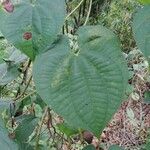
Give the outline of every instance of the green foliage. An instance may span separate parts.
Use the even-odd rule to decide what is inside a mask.
[[[0,25],[0,29],[4,36],[12,43],[18,48],[31,58],[33,60],[36,54],[46,50],[54,41],[59,33],[64,21],[65,13],[65,0],[38,0],[34,1],[26,0],[20,0],[19,2],[15,0],[13,0],[8,3],[13,7],[11,8],[15,9],[10,12],[7,11],[7,9],[3,9],[6,7],[4,3],[0,11],[0,18],[1,22]]]
[[[17,150],[18,148],[16,143],[8,137],[8,133],[6,129],[2,119],[0,117],[0,147],[4,150]]]
[[[132,22],[132,14],[135,10],[136,6],[137,8],[139,4],[138,4],[137,0],[119,0],[121,1],[116,0],[112,0],[109,6],[104,9],[103,10],[100,14],[98,24],[102,24],[112,30],[119,36],[121,43],[123,51],[127,52],[131,50],[135,45],[134,38],[133,39],[133,34],[131,26]]]
[[[3,98],[2,100],[0,97],[0,112],[2,112],[6,109],[8,109],[12,101],[9,99],[4,98],[6,99]]]
[[[4,62],[3,59],[6,55],[6,51],[5,50],[7,46],[6,41],[7,40],[2,40],[4,39],[0,40],[0,63],[3,63]]]
[[[85,147],[81,150],[96,150],[96,149],[93,145],[89,145]]]
[[[135,14],[133,22],[133,30],[135,39],[139,48],[143,53],[148,60],[150,61],[150,53],[149,49],[150,45],[150,18],[149,20],[150,16],[150,6],[144,6],[143,8],[139,9],[137,13]]]
[[[27,142],[29,137],[32,133],[35,128],[35,127],[37,124],[38,119],[31,115],[27,115],[25,116],[21,116],[21,118],[16,120],[20,123],[19,124],[15,132],[16,137],[17,141],[21,143],[25,143]]]
[[[15,65],[4,63],[2,64],[0,64],[0,86],[3,85],[5,85],[9,83],[15,79],[16,79],[16,78],[19,74],[17,66]]]
[[[150,103],[150,91],[148,91],[144,93],[144,102],[148,103],[149,105]]]
[[[125,64],[124,64],[118,40],[114,34],[107,29],[101,26],[89,26],[80,28],[78,32],[78,38],[79,48],[75,49],[70,49],[67,41],[64,37],[55,47],[44,53],[36,58],[34,65],[33,71],[34,81],[38,92],[46,103],[51,106],[54,110],[65,118],[69,124],[73,124],[75,127],[80,128],[86,129],[92,131],[95,135],[99,136],[100,133],[104,128],[121,103],[126,89],[127,77],[127,69]]]
[[[32,146],[29,145],[28,141],[29,137],[33,132],[33,131],[35,128],[38,122],[38,119],[36,118],[32,115],[24,115],[20,117],[17,120],[17,121],[19,124],[15,131],[15,134],[16,138],[19,148],[19,150],[30,150],[30,149],[32,150],[33,149]]]
[[[27,58],[27,56],[25,55],[20,51],[14,47],[11,47],[7,49],[7,54],[8,52],[7,57],[3,57],[7,59],[4,59],[9,62],[11,62],[17,65],[20,65],[20,63],[26,62]]]
[[[0,39],[0,86],[6,85],[7,84],[16,79],[20,73],[18,70],[18,69],[20,65],[20,63],[22,63],[26,61],[27,59],[28,58],[17,49],[9,44],[8,43],[6,40],[2,39],[1,41]]]
[[[19,149],[17,150],[35,150],[34,147],[33,147],[30,145],[26,143],[19,143]]]
[[[79,131],[73,127],[72,127],[66,123],[60,123],[62,124],[58,124],[57,126],[60,131],[65,134],[69,137],[78,133]]]
[[[5,101],[0,99],[0,111],[7,110],[5,115],[9,129],[15,133],[15,140],[18,146],[8,137],[7,131],[4,127],[0,120],[0,146],[5,149],[24,150],[34,149],[33,144],[35,149],[49,147],[55,147],[61,142],[60,137],[58,143],[48,145],[45,141],[43,143],[39,140],[45,136],[39,134],[42,133],[43,125],[48,131],[45,137],[49,139],[54,140],[57,136],[55,127],[68,136],[70,140],[72,135],[78,133],[78,129],[92,131],[98,138],[112,117],[124,99],[125,93],[129,95],[132,91],[131,87],[127,86],[127,81],[129,78],[127,68],[123,58],[120,46],[121,45],[116,35],[106,28],[100,25],[78,27],[84,24],[85,20],[90,18],[88,23],[102,24],[110,28],[119,35],[124,50],[128,51],[131,47],[135,47],[135,43],[132,36],[131,23],[132,14],[135,8],[140,5],[133,0],[125,0],[121,1],[113,0],[109,8],[106,6],[103,12],[102,8],[108,1],[93,0],[92,8],[90,13],[89,6],[89,2],[81,1],[80,6],[74,10],[66,21],[64,26],[65,14],[65,0],[6,0],[1,4],[0,11],[0,28],[2,35],[0,32],[0,39],[2,39],[7,43],[3,36],[16,47],[10,45],[8,50],[6,44],[0,43],[0,96],[3,96],[2,92],[5,87],[17,78],[17,85],[15,88],[13,97],[15,101]],[[133,25],[134,36],[138,46],[146,57],[149,59],[150,55],[149,49],[150,45],[150,14],[150,6],[148,5],[140,9],[135,15]],[[57,121],[53,124],[50,108],[62,116],[66,123],[58,124]],[[82,150],[95,150],[94,146],[88,145]],[[72,4],[76,6],[80,1],[70,1],[69,6]],[[132,118],[134,117],[132,111],[128,109],[127,114]],[[115,145],[110,147],[110,150],[121,150]],[[36,128],[37,134],[34,130],[41,116],[40,126]],[[32,72],[30,66],[33,66],[33,75],[35,86],[32,81]],[[141,0],[144,5],[150,1]],[[65,35],[62,35],[61,30],[62,26]],[[42,112],[46,107],[47,108],[42,117]],[[31,59],[26,63],[27,56]],[[101,16],[98,16],[99,9],[101,12]],[[90,19],[95,15],[97,19]],[[32,138],[33,135],[36,140],[36,143]],[[67,6],[67,11],[70,12],[68,5]],[[22,54],[21,51],[25,53],[26,55]],[[28,81],[28,74],[30,77]]]
[[[150,4],[150,0],[138,0],[140,3],[145,4]]]

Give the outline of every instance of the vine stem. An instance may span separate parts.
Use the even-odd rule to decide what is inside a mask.
[[[34,94],[35,92],[36,94],[36,90],[34,90],[34,91],[25,96],[20,100],[22,101],[26,99],[26,98]]]
[[[66,20],[77,10],[84,1],[85,0],[81,0],[79,4],[75,7],[73,11],[69,13],[65,19]]]
[[[43,124],[44,124],[44,120],[47,114],[49,108],[47,107],[46,107],[42,117],[41,119],[41,123],[40,121],[39,127],[37,131],[37,136],[35,137],[37,137],[36,141],[35,150],[38,150],[39,143],[40,137],[41,132]]]
[[[19,99],[22,98],[22,97],[25,93],[32,79],[32,75],[31,75],[25,88],[21,95],[20,95],[14,99],[12,100],[15,101]]]
[[[84,26],[86,25],[89,19],[90,13],[91,13],[92,3],[94,1],[90,0],[90,3],[88,13],[85,21]]]
[[[25,71],[24,69],[23,74],[22,82],[21,82],[19,87],[18,88],[16,96],[17,98],[20,93],[20,86],[23,86],[21,85],[26,84],[26,81],[29,68],[31,64],[31,60],[30,59],[25,67]]]

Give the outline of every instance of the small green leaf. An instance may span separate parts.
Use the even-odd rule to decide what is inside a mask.
[[[134,120],[135,116],[134,112],[131,108],[127,108],[126,113],[127,113],[127,117],[129,117],[129,119]]]
[[[124,150],[122,148],[117,145],[114,145],[110,147],[109,150]]]
[[[81,150],[96,150],[96,149],[93,145],[89,145],[85,147]]]
[[[66,123],[60,123],[62,124],[57,124],[57,126],[60,131],[65,134],[69,137],[78,133],[79,131],[73,127],[72,127]]]
[[[123,99],[127,85],[128,75],[127,67],[124,61],[121,51],[120,47],[120,43],[115,35],[110,31],[104,27],[100,26],[87,26],[79,29],[78,33],[78,44],[77,49],[70,49],[70,47],[67,38],[61,38],[56,45],[48,51],[36,57],[33,69],[33,76],[37,91],[44,101],[57,113],[63,116],[67,123],[77,128],[81,128],[92,132],[98,137],[120,105]]]
[[[144,102],[150,104],[150,91],[146,91],[144,94]]]
[[[38,104],[41,108],[43,108],[47,105],[46,104],[38,94],[37,94],[35,99],[34,102],[34,103]]]

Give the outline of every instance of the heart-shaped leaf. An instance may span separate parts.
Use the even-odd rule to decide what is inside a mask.
[[[87,26],[79,29],[78,33],[78,40],[79,48],[75,49],[70,49],[68,42],[65,38],[60,40],[55,47],[37,57],[34,64],[33,73],[35,84],[38,92],[43,99],[48,104],[59,114],[63,116],[66,119],[68,123],[78,128],[82,128],[92,132],[98,136],[102,131],[115,112],[121,103],[126,89],[127,81],[127,68],[123,61],[122,54],[120,48],[120,43],[115,35],[110,31],[104,27],[100,26]]]
[[[34,59],[35,54],[45,50],[49,45],[53,43],[56,38],[58,33],[59,33],[64,21],[65,15],[65,0],[12,0],[5,0],[2,4],[2,9],[0,9],[0,29],[3,35],[18,48],[26,54],[32,59]]]

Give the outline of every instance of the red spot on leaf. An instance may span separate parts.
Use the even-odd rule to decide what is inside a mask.
[[[14,6],[12,2],[10,1],[12,0],[5,0],[2,4],[4,9],[8,12],[11,13],[14,11]]]
[[[24,32],[23,38],[26,40],[30,40],[32,37],[32,33],[30,32],[26,32],[25,34]]]

